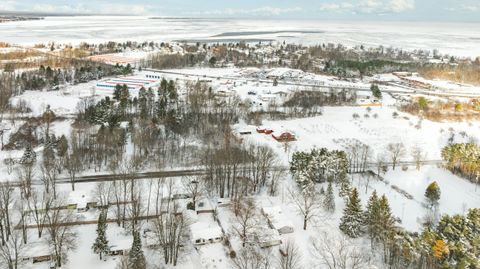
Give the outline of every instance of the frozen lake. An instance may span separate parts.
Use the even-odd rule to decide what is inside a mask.
[[[132,40],[139,41],[175,41],[179,40],[194,41],[231,42],[241,40],[252,42],[273,40],[306,44],[339,43],[349,46],[353,45],[397,47],[408,50],[421,49],[437,49],[441,52],[461,56],[480,56],[480,23],[446,23],[402,22],[374,22],[354,21],[348,22],[301,20],[268,20],[222,19],[174,18],[164,18],[150,19],[146,17],[99,17],[95,16],[85,17],[48,17],[41,21],[28,21],[4,23],[0,24],[0,41],[4,41],[18,44],[30,44],[53,41],[76,44],[82,41],[91,42],[120,41]]]

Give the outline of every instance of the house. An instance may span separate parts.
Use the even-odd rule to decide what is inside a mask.
[[[130,248],[124,248],[114,245],[109,247],[111,248],[108,251],[107,255],[112,256],[123,256],[127,255]]]
[[[277,99],[277,95],[273,94],[262,94],[260,98],[260,100],[261,100],[268,103],[272,103],[276,101]]]
[[[282,91],[277,91],[279,92],[275,92],[274,94],[279,97],[279,98],[284,99],[288,96],[288,92]]]
[[[217,206],[220,207],[227,207],[231,205],[231,200],[228,198],[218,198],[217,201]]]
[[[261,248],[266,248],[276,246],[281,244],[282,243],[280,234],[277,230],[266,227],[258,227],[254,232],[254,242],[258,244]]]
[[[68,200],[67,209],[76,209],[78,213],[79,212],[85,212],[89,210],[89,209],[96,208],[97,206],[97,202],[84,193],[76,191],[70,193]]]
[[[256,129],[257,133],[261,133],[270,134],[274,132],[272,129],[264,127],[257,127]]]
[[[373,96],[369,93],[358,93],[357,96],[357,104],[360,106],[381,106],[381,101]]]
[[[19,260],[26,262],[30,262],[35,263],[45,262],[53,260],[53,255],[49,250],[48,245],[41,241],[35,241],[33,242],[29,242],[26,246],[25,251],[22,252],[20,258],[19,256]]]
[[[117,234],[112,233],[112,231],[108,230],[107,231],[107,235],[111,244],[107,253],[107,255],[112,256],[122,256],[127,255],[130,250],[131,246],[132,246],[133,238],[129,236],[120,236]]]
[[[196,208],[196,213],[199,214],[214,213],[216,209],[216,207],[210,200],[206,199],[201,199],[203,200],[198,201]]]
[[[192,224],[190,227],[192,237],[192,241],[194,245],[202,245],[216,243],[223,241],[223,233],[220,227],[216,222],[212,220],[211,222],[201,221]]]
[[[289,219],[288,216],[284,215],[281,208],[277,206],[273,207],[263,207],[262,210],[263,215],[265,216],[267,220],[270,227],[271,228],[276,230],[281,234],[293,233],[294,231],[293,225]]]
[[[295,141],[296,139],[295,135],[292,134],[288,132],[285,132],[278,136],[276,136],[272,134],[272,137],[279,142],[286,142]]]

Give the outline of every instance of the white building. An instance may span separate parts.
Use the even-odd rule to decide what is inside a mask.
[[[113,92],[118,85],[122,86],[125,85],[127,86],[129,90],[138,90],[143,87],[143,88],[147,89],[151,87],[158,87],[160,83],[160,76],[148,73],[147,74],[136,76],[131,76],[114,78],[108,79],[101,81],[96,84],[96,88],[99,90],[110,90]]]
[[[282,242],[280,234],[276,229],[272,229],[267,227],[258,227],[254,232],[254,242],[259,246],[262,248],[266,248],[276,246],[281,244]]]
[[[195,223],[190,226],[192,238],[193,245],[202,245],[220,242],[222,242],[223,238],[223,233],[220,227],[215,221],[209,222],[200,221]]]

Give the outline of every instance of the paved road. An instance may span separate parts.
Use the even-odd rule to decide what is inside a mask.
[[[193,176],[205,175],[208,172],[204,169],[197,168],[199,169],[173,170],[156,171],[128,174],[129,175],[110,174],[104,174],[81,176],[76,177],[75,183],[103,182],[114,181],[118,181],[126,178],[129,179],[141,179],[164,178],[174,177]],[[421,162],[421,165],[440,165],[444,164],[444,160],[427,160]],[[416,166],[416,163],[412,161],[403,161],[396,164],[397,167],[408,166]],[[56,182],[58,184],[71,184],[70,178],[66,177],[58,178]],[[274,171],[282,171],[289,172],[289,166],[276,166],[271,169]],[[367,163],[367,168],[373,169],[377,167],[377,163],[371,162],[373,163]],[[20,186],[21,182],[19,181],[9,181],[10,186]],[[31,185],[40,185],[44,183],[40,180],[33,180]],[[393,162],[386,162],[382,164],[390,167],[393,166]]]

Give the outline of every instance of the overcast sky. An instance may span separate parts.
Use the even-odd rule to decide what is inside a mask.
[[[100,14],[112,15],[119,14],[169,16],[220,17],[273,18],[335,19],[393,20],[451,21],[473,21],[480,22],[480,0],[138,0],[132,1],[120,0],[0,0],[0,11],[21,11],[51,13]]]

